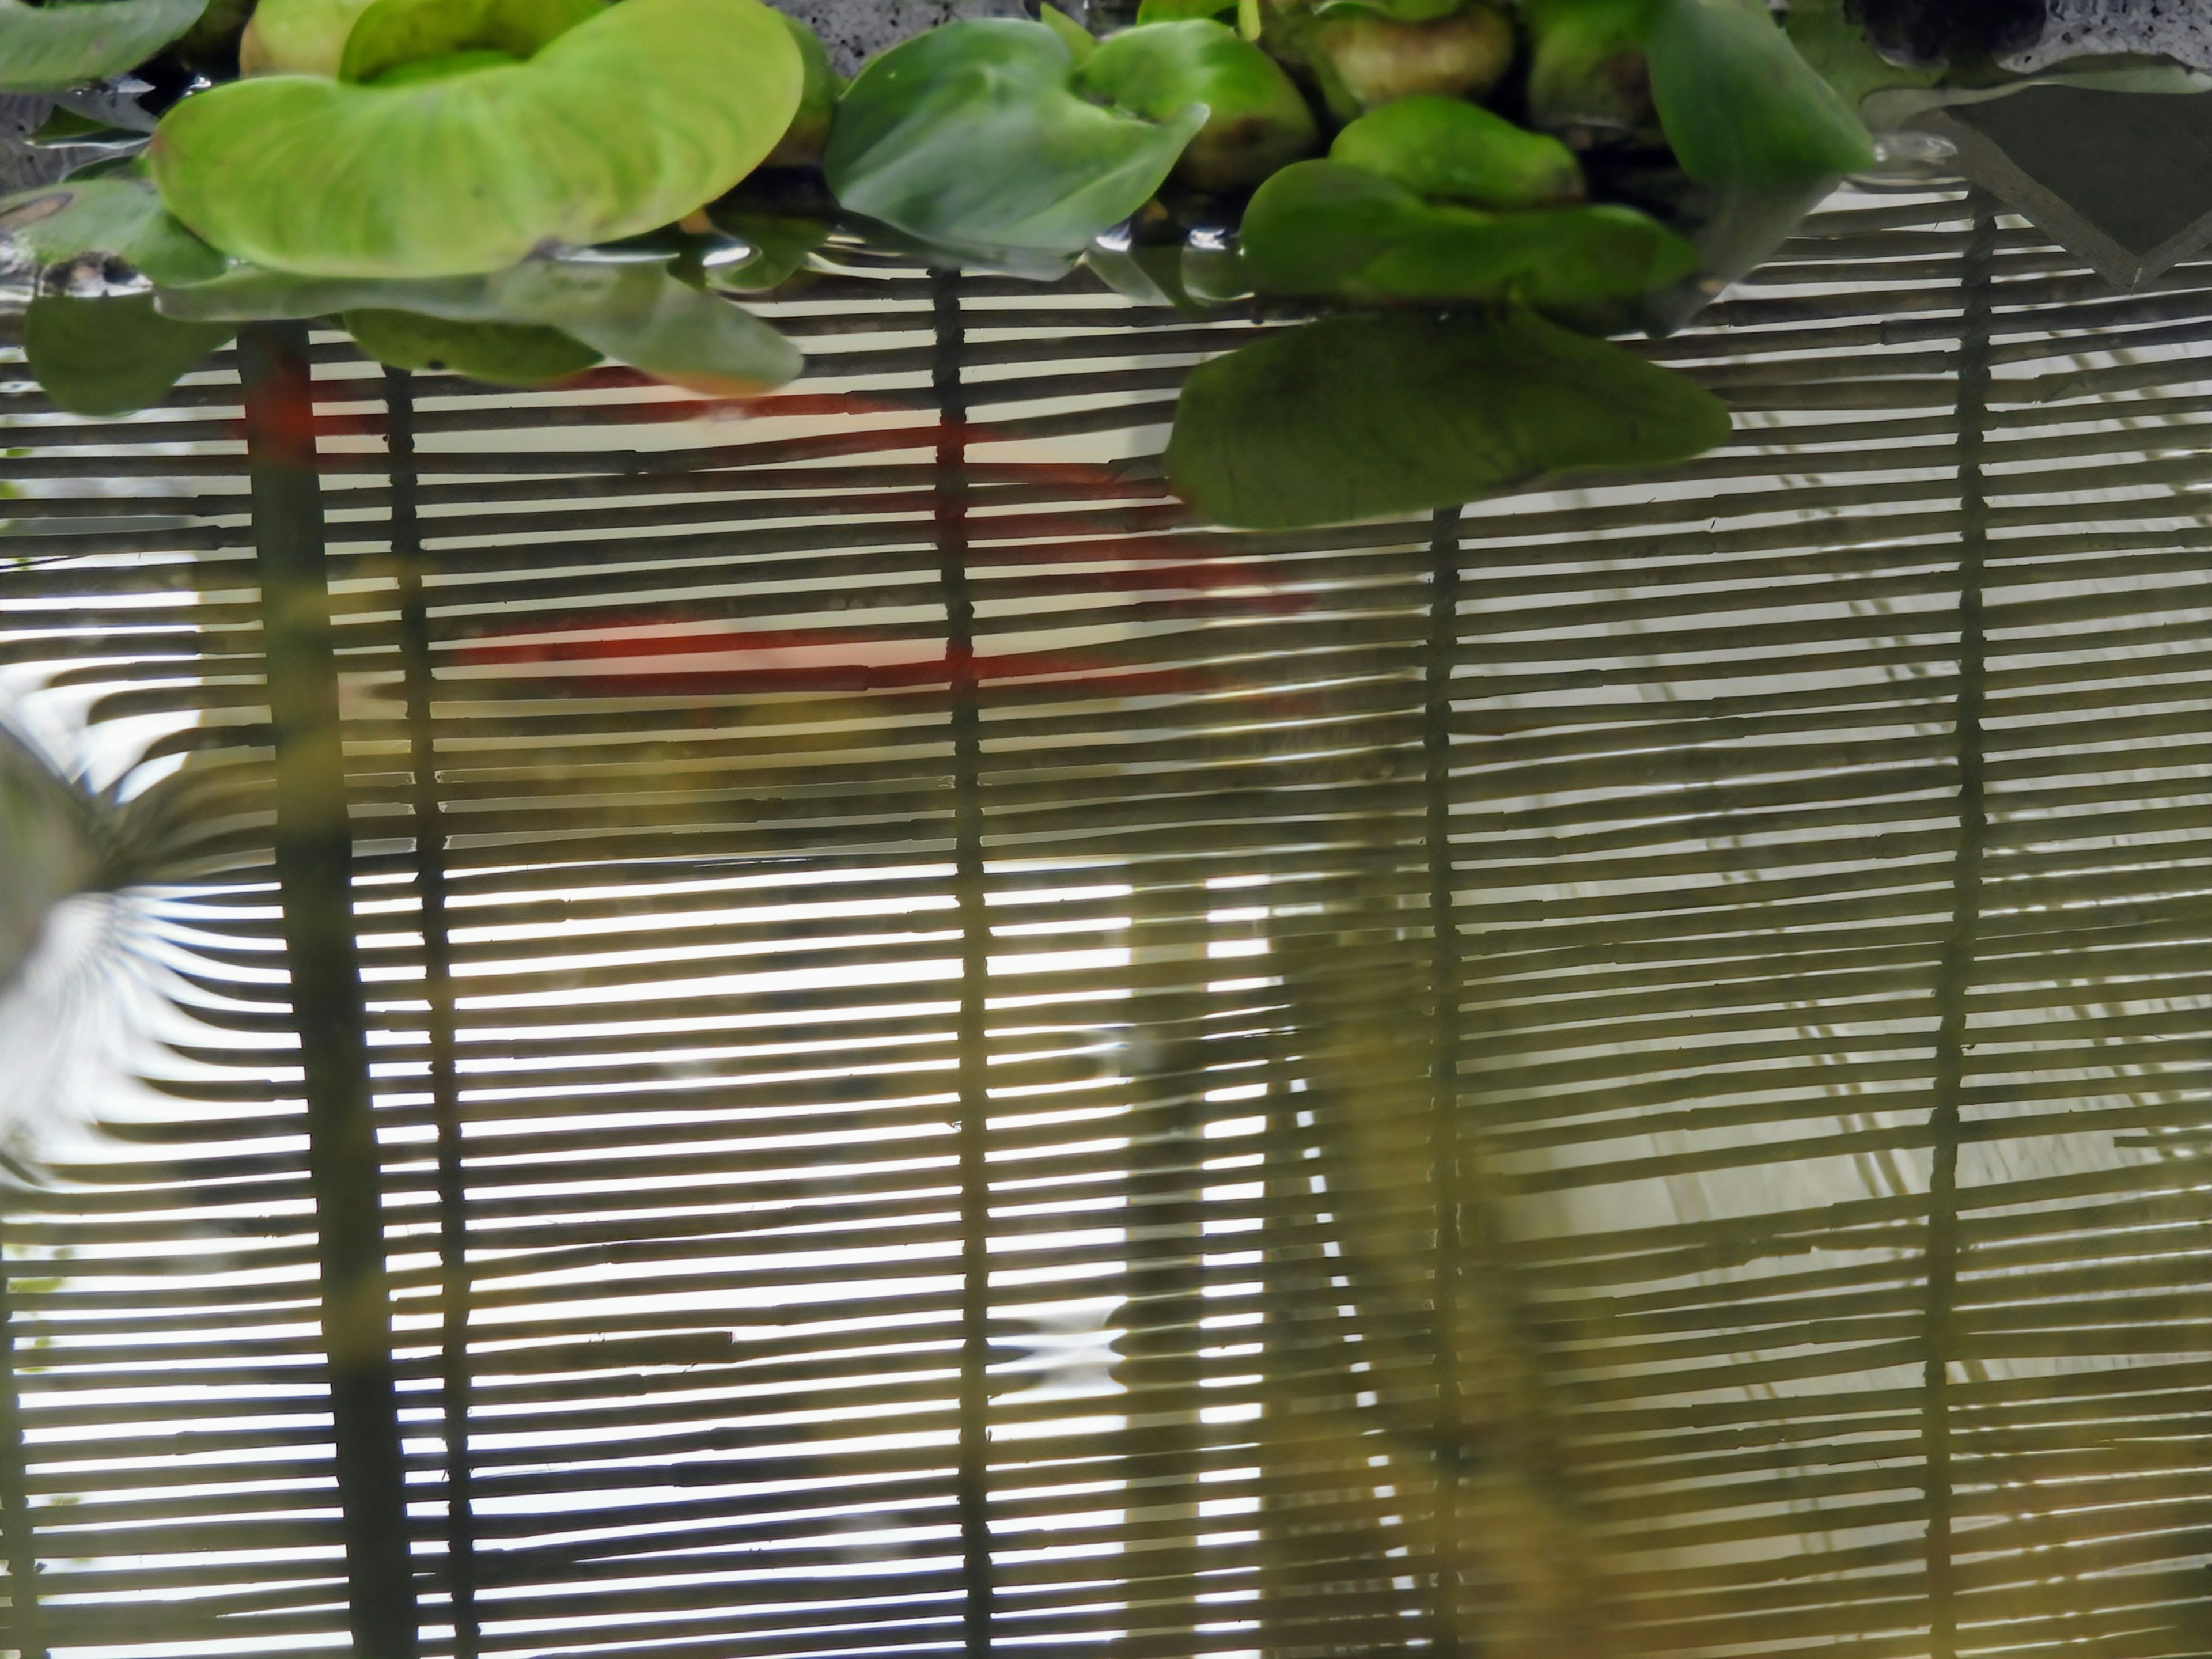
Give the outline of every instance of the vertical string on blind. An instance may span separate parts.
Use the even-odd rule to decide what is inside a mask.
[[[1441,1659],[1456,1659],[1461,1651],[1457,1553],[1451,1546],[1458,1529],[1457,1498],[1464,1443],[1457,1346],[1461,1210],[1459,1123],[1460,969],[1450,830],[1452,680],[1459,641],[1461,511],[1453,507],[1435,514],[1423,732],[1434,1044],[1430,1062],[1430,1159],[1435,1190],[1435,1263],[1432,1278],[1435,1331],[1436,1462],[1432,1553],[1437,1578],[1434,1640]]]
[[[1950,1439],[1948,1376],[1958,1261],[1958,1172],[1969,988],[1972,978],[1983,900],[1981,869],[1986,832],[1982,756],[1984,654],[1982,589],[1988,520],[1982,477],[1982,444],[1990,379],[1995,210],[1988,198],[1977,196],[1962,265],[1962,302],[1957,386],[1957,456],[1960,511],[1958,684],[1954,714],[1958,799],[1958,844],[1953,869],[1951,921],[1936,975],[1936,1048],[1931,1079],[1931,1159],[1926,1243],[1927,1312],[1922,1430],[1927,1496],[1926,1583],[1931,1659],[1953,1659],[1957,1647],[1953,1527],[1954,1497]]]
[[[447,1525],[444,1571],[450,1606],[455,1659],[476,1659],[480,1640],[476,1601],[477,1569],[469,1427],[473,1388],[469,1346],[471,1291],[452,948],[447,915],[447,829],[437,763],[434,702],[435,690],[419,521],[412,385],[409,370],[387,367],[383,375],[390,489],[390,550],[397,592],[410,770],[415,878],[418,898],[428,1073],[435,1137],[441,1323],[440,1370]]]
[[[961,943],[957,1043],[962,1279],[957,1493],[963,1559],[963,1644],[969,1659],[988,1659],[994,1638],[994,1593],[989,1502],[990,1225],[988,1031],[989,922],[982,845],[980,715],[975,659],[975,611],[967,568],[966,398],[963,384],[964,330],[958,272],[943,270],[933,276],[933,387],[939,414],[933,487],[935,528],[941,568],[954,778],[955,896]]]
[[[352,890],[354,860],[306,325],[249,325],[239,341],[266,680],[276,754],[275,855],[293,1024],[299,1042],[320,1268],[321,1314],[354,1645],[368,1659],[412,1659],[418,1638],[398,1425],[379,1147],[373,1117],[367,1019]]]
[[[0,1368],[5,1368],[0,1377],[0,1553],[3,1553],[8,1576],[7,1645],[15,1650],[19,1659],[46,1659],[37,1580],[37,1547],[33,1522],[28,1504],[28,1483],[18,1388],[16,1325],[12,1265],[7,1258],[5,1224],[0,1224]]]

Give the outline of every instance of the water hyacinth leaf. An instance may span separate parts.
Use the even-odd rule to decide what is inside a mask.
[[[149,155],[153,175],[173,213],[216,246],[268,269],[331,276],[422,277],[501,271],[550,244],[582,246],[634,234],[681,218],[724,192],[769,153],[798,109],[804,77],[798,49],[777,16],[757,0],[625,0],[556,38],[526,62],[393,88],[283,76],[232,82],[182,101],[164,118]]]
[[[1632,134],[1645,136],[1656,119],[1645,53],[1657,0],[1524,0],[1521,16],[1530,40],[1526,101],[1528,125],[1545,131],[1572,133],[1580,143]]]
[[[1170,121],[1194,103],[1206,106],[1206,119],[1175,167],[1176,176],[1200,189],[1224,191],[1248,188],[1319,147],[1319,131],[1302,94],[1274,58],[1218,21],[1195,20],[1141,26],[1115,34],[1091,53],[1077,75],[1077,90],[1154,121]]]
[[[678,282],[659,264],[533,261],[494,275],[412,281],[312,278],[263,270],[240,270],[214,282],[164,291],[158,297],[166,315],[220,323],[311,318],[364,310],[401,311],[455,322],[520,325],[551,329],[657,379],[718,395],[746,396],[769,390],[793,378],[804,365],[799,351],[775,331],[733,303]]]
[[[1634,209],[1610,204],[1534,212],[1492,214],[1445,208],[1424,209],[1421,227],[1370,264],[1348,289],[1355,295],[1443,302],[1513,296],[1540,307],[1575,307],[1639,295],[1682,280],[1696,269],[1696,252],[1690,244]]]
[[[751,252],[743,258],[702,264],[702,276],[708,286],[728,292],[757,293],[775,288],[807,266],[810,256],[827,241],[833,228],[828,222],[800,216],[768,214],[718,204],[707,211],[715,228],[746,244]]]
[[[247,76],[297,74],[330,78],[337,76],[344,47],[354,24],[374,0],[259,0],[241,36],[239,50],[240,73]]]
[[[0,0],[0,93],[55,92],[111,76],[133,68],[188,31],[199,17],[206,0],[100,0],[97,3],[30,6],[19,0]]]
[[[1342,9],[1291,32],[1297,54],[1310,67],[1333,115],[1341,123],[1401,98],[1426,94],[1473,98],[1486,97],[1510,69],[1518,49],[1514,26],[1503,12],[1478,0],[1462,9],[1425,21],[1401,22],[1366,9]]]
[[[27,263],[42,267],[96,254],[118,258],[156,283],[190,283],[220,276],[228,264],[222,255],[193,235],[167,212],[152,186],[142,179],[127,175],[97,179],[82,178],[0,199],[0,246],[18,249]]]
[[[1170,483],[1204,519],[1226,525],[1264,528],[1312,526],[1436,510],[1560,471],[1679,461],[1723,441],[1730,428],[1726,409],[1695,384],[1602,341],[1590,340],[1518,309],[1499,317],[1442,319],[1411,313],[1327,319],[1219,358],[1199,368],[1187,383],[1165,459]]]
[[[1556,205],[1581,199],[1587,187],[1574,153],[1554,137],[1525,130],[1483,107],[1456,100],[1424,96],[1399,100],[1357,119],[1338,134],[1329,150],[1330,159],[1382,175],[1426,198],[1487,208],[1516,209]]]
[[[1498,214],[1425,203],[1399,184],[1330,160],[1299,164],[1279,173],[1254,195],[1241,231],[1244,269],[1259,290],[1280,294],[1448,302],[1517,297],[1540,306],[1573,307],[1636,295],[1678,282],[1696,269],[1696,252],[1687,242],[1635,210],[1611,204]]]
[[[988,252],[1077,255],[1102,231],[1127,217],[1158,190],[1206,118],[1201,105],[1158,123],[1090,101],[1074,90],[1074,58],[1055,32],[1042,23],[978,18],[954,22],[905,42],[872,61],[852,83],[839,107],[823,163],[830,185],[846,209],[942,247]]]
[[[401,66],[467,52],[488,52],[514,62],[526,61],[568,31],[592,19],[603,9],[603,0],[375,0],[360,15],[345,38],[337,76],[345,82],[370,82]]]
[[[603,361],[600,353],[553,329],[534,325],[486,322],[459,322],[398,310],[362,309],[345,312],[339,319],[365,355],[389,366],[416,371],[443,369],[491,385],[530,388],[546,386],[567,380]]]
[[[1254,285],[1261,291],[1284,295],[1322,295],[1340,293],[1371,264],[1419,224],[1424,205],[1410,190],[1379,175],[1336,161],[1318,160],[1296,163],[1274,175],[1256,191],[1245,213],[1240,237],[1245,266]]]
[[[1799,54],[1760,0],[1659,0],[1647,51],[1652,90],[1662,125],[1686,173],[1704,184],[1762,190],[1784,189],[1870,167],[1875,159],[1871,138],[1863,123],[1832,88]]]
[[[230,338],[234,331],[227,325],[176,321],[157,312],[151,293],[96,299],[45,295],[32,301],[23,321],[23,347],[27,365],[52,403],[65,410],[85,416],[112,416],[132,413],[157,403],[169,392],[179,379]]]
[[[1097,41],[1083,25],[1047,0],[1037,8],[1038,20],[1052,28],[1068,48],[1073,60],[1079,69],[1097,48]]]

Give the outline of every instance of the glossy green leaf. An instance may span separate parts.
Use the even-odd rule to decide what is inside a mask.
[[[830,186],[846,209],[946,248],[981,252],[1077,254],[1102,230],[1128,216],[1157,191],[1206,116],[1197,105],[1160,124],[1100,106],[1074,90],[1075,64],[1066,46],[1047,25],[1010,20],[968,20],[950,24],[905,42],[872,61],[854,82],[840,106],[823,164]]]
[[[493,275],[409,281],[313,278],[262,270],[240,271],[212,283],[162,291],[159,301],[165,313],[182,319],[230,322],[310,318],[361,310],[403,311],[451,321],[501,323],[554,329],[587,347],[670,383],[719,395],[747,396],[772,389],[795,376],[804,364],[797,348],[739,306],[677,281],[659,264],[535,260]]]
[[[1704,184],[1778,190],[1861,170],[1874,164],[1872,141],[1860,119],[1793,46],[1760,0],[1659,0],[1648,50],[1652,90],[1662,125],[1684,171]]]
[[[1076,76],[1078,91],[1154,121],[1169,122],[1194,104],[1206,106],[1206,119],[1175,167],[1175,175],[1203,190],[1246,189],[1319,147],[1319,132],[1304,96],[1274,58],[1223,24],[1207,19],[1138,26],[1110,37],[1091,54]]]
[[[1255,194],[1240,232],[1245,269],[1257,289],[1279,294],[1445,302],[1518,298],[1540,306],[1573,307],[1641,293],[1679,281],[1695,269],[1695,253],[1687,243],[1640,212],[1612,204],[1499,214],[1425,203],[1400,185],[1334,161],[1300,163],[1283,171]]]
[[[718,204],[708,210],[709,218],[717,229],[750,246],[750,257],[702,265],[703,278],[709,286],[732,293],[757,293],[775,288],[807,266],[809,256],[828,240],[833,226],[824,221],[787,215],[776,215]]]
[[[788,32],[760,0],[626,0],[552,40],[527,62],[432,82],[389,88],[286,76],[237,82],[184,100],[164,118],[150,153],[153,174],[173,212],[215,246],[269,269],[336,276],[419,277],[502,270],[548,245],[592,245],[678,220],[725,191],[767,155],[788,126],[800,99],[803,66]]]
[[[1038,20],[1052,28],[1069,50],[1072,60],[1079,69],[1097,49],[1097,40],[1085,27],[1048,0],[1043,0],[1037,9]]]
[[[29,369],[56,405],[78,414],[104,417],[131,413],[161,401],[179,378],[232,337],[230,326],[173,320],[158,313],[150,293],[97,299],[46,295],[32,301],[23,318],[23,348]]]
[[[1585,468],[1656,465],[1686,459],[1724,441],[1730,428],[1726,409],[1692,382],[1604,342],[1587,339],[1518,310],[1497,319],[1439,319],[1416,313],[1329,318],[1206,363],[1187,382],[1165,459],[1176,490],[1201,516],[1221,524],[1265,528],[1326,525],[1445,507],[1552,474]]]
[[[1875,51],[1859,24],[1850,15],[1846,0],[1792,0],[1785,30],[1793,46],[1851,109],[1858,109],[1867,94],[1892,87],[1927,88],[1942,77],[1945,67],[1940,64],[1915,67],[1893,64]]]
[[[1580,165],[1568,147],[1547,135],[1528,131],[1485,108],[1456,100],[1425,96],[1397,100],[1357,119],[1338,134],[1329,150],[1329,158],[1386,177],[1425,198],[1489,208],[1516,209],[1556,205],[1580,199],[1586,191]]]
[[[33,7],[17,0],[0,0],[0,92],[48,92],[63,90],[129,70],[189,30],[203,11],[206,0],[112,0]]]
[[[126,175],[98,179],[80,178],[0,199],[0,244],[17,249],[29,264],[44,266],[94,254],[117,258],[157,283],[197,283],[220,275],[228,264],[222,254],[191,234],[167,212],[153,187],[143,179]]]
[[[403,311],[366,308],[344,312],[340,320],[364,354],[386,365],[413,370],[447,370],[492,385],[538,388],[567,380],[602,361],[600,353],[551,328],[529,325],[456,321]]]
[[[371,82],[404,65],[466,52],[491,52],[510,61],[526,61],[562,35],[600,14],[604,0],[376,0],[360,15],[347,36],[338,64],[338,78],[348,82]]]

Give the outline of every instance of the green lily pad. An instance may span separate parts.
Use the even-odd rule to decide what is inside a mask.
[[[24,316],[23,346],[27,366],[52,401],[60,408],[85,416],[112,416],[132,413],[161,401],[179,378],[232,337],[230,326],[173,320],[156,311],[153,294],[93,299],[48,295],[33,300]]]
[[[1647,51],[1652,91],[1662,127],[1686,173],[1702,183],[1761,190],[1783,189],[1868,168],[1875,161],[1871,138],[1858,117],[1796,51],[1760,0],[1660,0]]]
[[[633,234],[679,219],[725,191],[770,152],[798,108],[803,77],[799,50],[775,15],[757,0],[625,0],[551,40],[526,62],[398,87],[366,86],[287,76],[237,82],[183,100],[163,118],[150,153],[152,173],[173,213],[216,246],[268,269],[331,276],[423,277],[501,271],[549,244],[581,246]]]
[[[365,310],[402,311],[453,322],[518,325],[556,330],[583,345],[669,383],[717,395],[750,396],[786,383],[804,366],[799,352],[780,334],[736,304],[677,281],[658,264],[534,260],[493,275],[409,281],[308,278],[264,270],[240,270],[214,282],[161,292],[162,312],[182,319],[228,322],[312,318]]]
[[[1561,471],[1680,461],[1725,441],[1730,428],[1726,408],[1693,383],[1607,343],[1586,338],[1518,309],[1499,317],[1442,319],[1414,313],[1328,318],[1203,365],[1187,382],[1165,458],[1170,479],[1185,501],[1210,521],[1257,528],[1297,528],[1435,510]]]
[[[137,65],[185,33],[198,19],[207,0],[99,0],[99,3],[65,3],[33,7],[17,0],[0,0],[0,92],[54,92],[114,76]]]
[[[455,321],[404,311],[373,309],[348,310],[339,320],[368,356],[389,366],[413,370],[448,370],[488,384],[530,388],[549,386],[570,378],[603,361],[600,353],[551,328],[528,325]]]
[[[1499,214],[1425,203],[1402,185],[1338,161],[1296,163],[1262,185],[1249,207],[1240,234],[1245,270],[1257,289],[1278,294],[1444,302],[1519,298],[1536,306],[1569,307],[1637,295],[1680,281],[1697,267],[1691,245],[1636,210],[1612,204]]]
[[[97,179],[82,177],[0,199],[0,244],[19,249],[28,263],[43,267],[96,253],[116,258],[159,284],[198,282],[221,275],[228,264],[222,254],[198,239],[167,213],[152,185],[141,179],[126,174]]]
[[[1319,131],[1302,94],[1273,58],[1223,24],[1207,19],[1138,26],[1114,35],[1091,52],[1077,74],[1076,90],[1155,121],[1170,122],[1194,103],[1206,106],[1206,119],[1175,167],[1175,175],[1200,189],[1227,191],[1249,188],[1318,147]]]
[[[966,20],[917,36],[872,60],[853,82],[839,107],[823,163],[830,185],[845,209],[944,247],[1075,256],[1101,231],[1128,216],[1158,189],[1207,115],[1199,104],[1158,123],[1087,100],[1074,88],[1076,64],[1066,43],[1047,25],[1010,20]]]

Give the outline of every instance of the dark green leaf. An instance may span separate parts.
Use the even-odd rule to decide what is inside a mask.
[[[1764,190],[1784,189],[1862,170],[1875,161],[1871,139],[1859,118],[1792,46],[1760,0],[1660,0],[1648,50],[1652,89],[1662,127],[1685,172],[1702,183]]]
[[[180,377],[232,337],[229,326],[173,320],[156,311],[152,294],[98,299],[48,296],[33,300],[23,319],[23,344],[27,367],[58,406],[84,416],[107,416],[128,414],[160,402]]]
[[[1198,18],[1212,18],[1237,9],[1237,0],[1141,0],[1135,21],[1139,25]]]
[[[61,90],[118,74],[137,65],[193,26],[206,0],[100,0],[97,3],[29,6],[18,0],[0,0],[0,92],[46,92]]]
[[[1075,92],[1073,57],[1055,32],[1043,24],[1009,20],[967,20],[932,30],[874,59],[856,78],[840,106],[823,164],[830,185],[846,209],[935,244],[986,252],[1075,256],[1103,230],[1127,217],[1156,191],[1206,115],[1199,105],[1159,124],[1093,103]]]
[[[1433,510],[1554,473],[1583,468],[1652,465],[1686,459],[1724,441],[1730,427],[1725,408],[1694,384],[1602,341],[1589,340],[1518,309],[1496,319],[1400,314],[1328,319],[1205,364],[1187,382],[1166,458],[1170,477],[1182,497],[1206,520],[1252,528],[1316,526]]]
[[[412,370],[446,369],[492,385],[538,387],[564,380],[602,361],[600,353],[553,329],[532,325],[483,322],[459,322],[398,310],[361,309],[345,312],[340,320],[364,353],[381,363]]]

